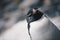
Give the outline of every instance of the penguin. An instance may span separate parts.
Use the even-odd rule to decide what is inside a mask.
[[[43,13],[41,13],[41,15],[40,15],[40,11],[39,10],[36,10],[37,8],[34,8],[34,9],[29,10],[29,12],[27,13],[27,16],[26,18],[28,23],[28,33],[29,33],[31,39],[32,40],[32,38],[30,34],[29,28],[30,29],[30,23],[39,19],[39,18],[41,18],[41,16],[43,15]],[[35,14],[35,12],[39,14]],[[32,14],[32,12],[34,13]],[[33,10],[33,11],[32,11]],[[33,15],[34,14],[34,15]],[[40,16],[39,15],[40,15]]]
[[[57,26],[53,24],[49,19],[47,15],[39,11],[38,8],[34,8],[30,10],[29,11],[27,14],[26,18],[28,25],[28,32],[31,40],[60,40],[60,30],[56,27]]]

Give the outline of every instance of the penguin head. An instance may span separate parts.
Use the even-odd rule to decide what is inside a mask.
[[[38,8],[34,8],[30,10],[29,11],[27,14],[27,22],[33,22],[38,20],[42,17],[43,13],[38,10]]]

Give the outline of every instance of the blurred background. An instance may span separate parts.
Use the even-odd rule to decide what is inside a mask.
[[[58,26],[59,30],[60,28],[60,0],[0,0],[0,34],[1,34],[7,30],[13,27],[13,25],[25,19],[25,15],[28,13],[29,9],[37,7],[38,9],[39,7],[39,10],[48,15],[53,23],[57,26]]]

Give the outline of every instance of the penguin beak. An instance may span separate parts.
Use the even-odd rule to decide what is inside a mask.
[[[30,17],[32,15],[30,14],[26,16]]]

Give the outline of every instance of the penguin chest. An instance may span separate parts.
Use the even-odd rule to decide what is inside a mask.
[[[54,40],[55,38],[54,39],[53,34],[57,32],[58,31],[56,27],[54,27],[56,26],[52,24],[47,18],[43,18],[42,20],[39,20],[31,23],[30,26],[30,33],[32,37],[32,40]]]

